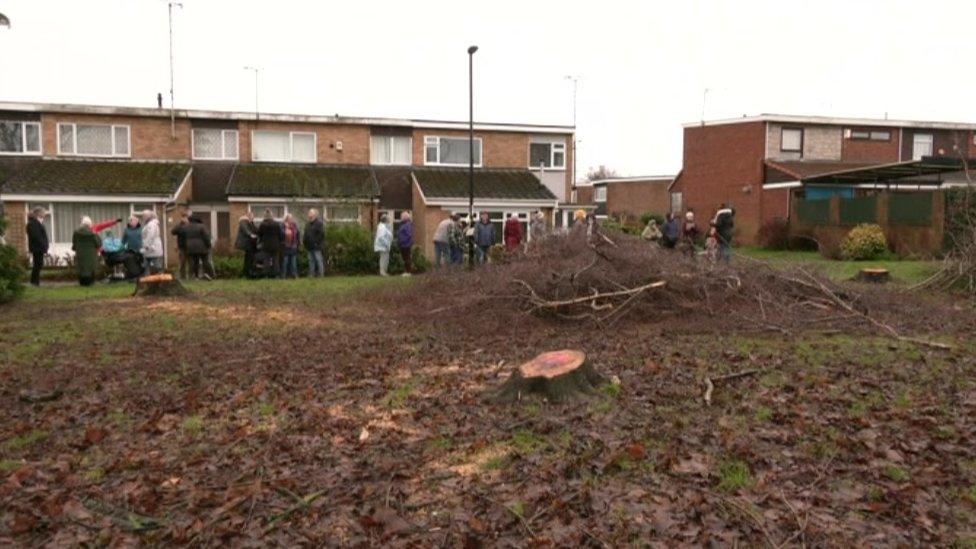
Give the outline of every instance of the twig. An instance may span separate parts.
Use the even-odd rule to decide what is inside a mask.
[[[753,511],[746,508],[732,498],[727,498],[720,501],[727,503],[746,516],[751,520],[763,535],[767,544],[774,549],[778,549],[780,545],[775,542],[759,516],[756,515]]]
[[[767,371],[769,369],[753,369],[712,377],[706,376],[704,379],[705,388],[704,399],[706,405],[710,407],[712,394],[714,389],[714,382],[725,381],[742,377],[753,375]]]
[[[714,385],[710,378],[705,377],[704,381],[706,389],[704,395],[704,400],[706,405],[710,407],[712,393],[714,389]]]
[[[264,531],[265,535],[269,533],[275,528],[278,521],[289,517],[293,512],[306,508],[319,497],[327,491],[321,490],[301,498],[296,504],[281,512],[271,517]]]

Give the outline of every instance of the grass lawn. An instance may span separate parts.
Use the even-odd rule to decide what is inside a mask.
[[[930,260],[909,260],[887,259],[871,261],[851,261],[833,260],[825,258],[815,251],[792,251],[772,250],[750,247],[735,248],[735,251],[739,253],[755,259],[763,260],[777,267],[783,267],[793,264],[801,264],[812,265],[834,280],[847,280],[853,278],[861,269],[870,267],[887,269],[896,283],[913,284],[921,281],[933,274],[938,268],[941,262]]]

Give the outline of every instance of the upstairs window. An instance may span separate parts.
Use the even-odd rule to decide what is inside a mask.
[[[425,136],[425,165],[442,165],[469,166],[469,138],[439,137]],[[482,138],[474,138],[474,165],[480,167],[482,163]]]
[[[529,158],[529,168],[540,168],[565,169],[566,155],[565,143],[530,143]]]
[[[607,193],[607,189],[605,185],[599,186],[593,186],[593,192],[594,202],[606,202]]]
[[[408,136],[371,136],[370,143],[370,163],[374,165],[410,165],[412,160],[412,139]]]
[[[851,129],[849,134],[850,138],[856,140],[890,141],[891,131],[883,130]]]
[[[227,129],[193,129],[192,136],[193,158],[207,160],[238,160],[238,131]]]
[[[59,123],[58,128],[58,154],[67,155],[107,157],[128,157],[130,153],[130,129],[127,125],[89,124]]]
[[[315,133],[303,132],[271,131],[262,130],[252,132],[252,161],[316,163],[316,150],[316,137]]]
[[[924,156],[932,156],[933,152],[933,144],[934,140],[932,134],[923,134],[917,133],[913,135],[913,160],[919,160]]]
[[[41,154],[40,123],[36,122],[10,121],[0,121],[0,155],[36,155]]]
[[[803,139],[803,130],[798,128],[783,128],[781,132],[781,141],[780,152],[802,153]]]

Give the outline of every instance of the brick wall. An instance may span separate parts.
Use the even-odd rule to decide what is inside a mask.
[[[26,221],[27,222],[26,204],[22,202],[5,201],[2,205],[3,211],[3,216],[7,224],[6,231],[4,237],[8,245],[14,248],[20,256],[26,256],[27,252]]]
[[[682,193],[683,207],[694,209],[700,222],[707,223],[722,202],[730,203],[736,210],[736,242],[750,244],[755,243],[762,216],[760,196],[763,177],[763,157],[765,150],[765,122],[749,122],[721,125],[688,127],[684,129],[683,165],[682,173],[673,190]]]
[[[576,202],[579,204],[593,204],[593,190],[592,186],[578,186],[577,189],[577,198]]]
[[[667,214],[669,207],[669,196],[668,187],[671,180],[660,181],[613,182],[607,185],[607,213],[612,216],[619,215],[627,215],[633,217],[638,217],[649,212],[662,215]]]
[[[242,162],[250,162],[252,157],[251,132],[257,130],[309,132],[316,133],[317,164],[353,164],[364,165],[369,163],[369,142],[370,130],[368,126],[360,126],[336,124],[313,124],[255,121],[241,121],[240,126],[240,158]],[[342,151],[337,150],[336,145],[338,141],[342,141]]]
[[[50,114],[44,113],[42,117],[42,152],[45,157],[58,157],[57,138],[57,123],[79,123],[128,125],[130,130],[131,159],[188,160],[191,156],[190,135],[190,122],[184,119],[176,121],[176,137],[172,137],[169,118],[161,118],[67,114],[58,113]]]
[[[888,141],[882,141],[866,139],[858,139],[844,138],[842,142],[842,151],[841,156],[843,161],[876,161],[880,163],[897,162],[899,158],[899,128],[864,128],[858,127],[859,130],[867,130],[886,131],[890,133]]]

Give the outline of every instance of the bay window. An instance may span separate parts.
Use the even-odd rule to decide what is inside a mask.
[[[316,149],[316,134],[308,132],[298,132],[258,130],[252,132],[252,161],[315,163],[317,158]]]
[[[58,154],[67,155],[109,157],[128,157],[130,153],[130,128],[126,125],[90,124],[58,123]]]
[[[5,155],[37,155],[41,153],[40,122],[8,121],[0,121],[0,154]]]
[[[238,160],[238,130],[224,129],[193,129],[192,138],[193,158],[205,160]]]
[[[412,139],[408,136],[393,136],[373,135],[370,140],[370,163],[374,165],[410,165],[412,158]]]
[[[468,166],[470,157],[470,144],[468,138],[425,136],[425,165]],[[474,165],[480,167],[482,163],[482,138],[474,138]]]
[[[530,168],[542,168],[565,169],[566,155],[565,143],[535,142],[530,144],[529,154],[530,158],[529,165]]]

